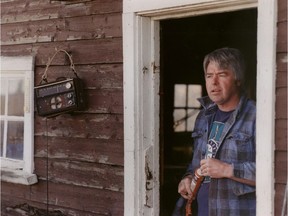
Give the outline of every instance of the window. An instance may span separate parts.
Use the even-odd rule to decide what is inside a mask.
[[[174,87],[174,111],[173,115],[174,119],[174,131],[177,132],[191,132],[193,129],[197,114],[199,113],[201,106],[198,100],[196,99],[202,96],[202,86],[200,85],[195,85],[189,84],[191,85],[183,84],[176,84]]]
[[[33,69],[34,63],[34,59],[32,56],[22,57],[0,57],[1,61],[0,84],[1,84],[0,93],[1,98],[0,107],[0,129],[1,137],[0,144],[1,172],[1,180],[10,182],[30,185],[37,182],[36,175],[33,174],[34,166],[34,115],[33,95],[34,81],[34,73]]]

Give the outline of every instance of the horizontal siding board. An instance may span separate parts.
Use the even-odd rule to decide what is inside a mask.
[[[285,204],[284,201],[284,197],[286,184],[275,184],[275,202],[274,211],[275,209],[274,215],[277,216],[283,216],[282,212],[283,204]],[[287,213],[287,200],[286,203],[286,214],[283,215],[287,215],[288,211]],[[285,210],[285,205],[284,208]]]
[[[287,70],[288,63],[287,65],[288,59],[287,53],[279,53],[278,52],[276,61],[277,65],[277,72],[285,72],[286,74],[283,75],[287,77]]]
[[[28,200],[31,198],[31,190],[30,192],[31,186],[23,185],[19,184],[15,184],[1,181],[1,198],[5,197],[5,195],[13,195],[13,197],[18,198],[20,198]]]
[[[35,64],[37,66],[46,66],[48,59],[52,57],[57,49],[63,49],[70,53],[75,64],[86,64],[109,63],[118,63],[122,62],[123,58],[122,53],[122,38],[116,38],[112,39],[100,39],[92,40],[76,41],[72,41],[60,43],[60,42],[36,44],[26,45],[12,45],[14,46],[5,45],[1,46],[1,55],[6,56],[36,55]],[[71,65],[64,53],[61,53],[56,55],[51,64],[52,65]]]
[[[287,151],[287,139],[288,141],[287,133],[288,129],[287,128],[287,119],[282,119],[280,120],[276,120],[276,125],[277,130],[275,130],[275,137],[276,145],[275,143],[276,150],[285,151]]]
[[[40,21],[31,21],[20,25],[17,23],[2,25],[1,32],[1,39],[2,45],[24,44],[27,43],[66,41],[81,40],[85,40],[101,38],[110,38],[121,37],[122,33],[122,16],[121,12],[116,14],[102,15],[95,15],[83,17],[65,18],[44,20]]]
[[[122,37],[122,13],[113,13],[115,14],[103,15],[94,15],[87,17],[78,17],[67,19],[65,19],[65,30],[70,32],[71,36],[69,37],[73,38],[73,33],[77,33],[79,34],[74,37],[78,38],[80,36],[77,36],[83,34],[85,38],[83,39],[98,38],[103,38]],[[67,39],[71,40],[68,36]]]
[[[68,114],[64,114],[56,117],[50,118],[45,118],[36,116],[35,121],[35,135],[39,136],[44,135],[59,137],[89,138],[110,139],[114,139],[123,140],[123,115],[99,114],[95,115],[89,114],[78,114],[72,115]]]
[[[278,6],[277,10],[278,16],[278,20],[279,22],[283,21],[287,21],[287,0],[278,0]]]
[[[283,87],[281,88],[277,88],[276,91],[276,119],[286,119],[287,121],[287,87]]]
[[[1,3],[1,21],[3,24],[14,23],[21,23],[33,21],[38,20],[43,20],[60,18],[61,11],[61,5],[59,2],[56,4],[50,4],[49,1],[41,0],[38,5],[35,1],[33,2],[21,1],[21,3],[17,2],[9,3],[11,4],[5,3]]]
[[[63,49],[70,53],[72,57],[74,64],[86,64],[109,63],[115,63],[122,62],[122,39],[118,38],[113,39],[105,39],[77,41],[73,41],[62,43],[54,42],[56,43],[50,43],[44,44],[37,46],[37,45],[33,47],[36,52],[37,49],[36,65],[46,65],[49,58],[52,58],[55,52],[55,49]],[[65,55],[57,54],[57,58],[54,58],[51,65],[57,65],[70,64],[70,62],[64,60],[66,59]]]
[[[71,43],[70,46],[70,50],[73,55],[73,51],[75,51],[74,57],[73,61],[77,64],[106,63],[115,62],[113,63],[118,63],[123,61],[122,38],[116,38],[112,39],[107,39],[90,41],[90,40],[86,41]]]
[[[84,216],[103,216],[106,214],[100,213],[94,213],[83,210],[80,211],[76,209],[68,208],[64,208],[62,207],[49,204],[48,209],[47,209],[46,205],[44,206],[38,205],[42,203],[33,202],[28,200],[17,199],[12,196],[5,195],[5,200],[1,200],[1,203],[3,207],[1,212],[1,216],[20,216],[20,215],[22,211],[22,215],[24,214],[24,210],[28,209],[29,207],[29,211],[25,211],[30,213],[30,215],[34,214],[39,216],[41,211],[42,215],[49,216],[55,215],[60,216],[59,211],[60,213],[61,211],[62,215]],[[13,199],[13,203],[10,201]],[[12,204],[14,203],[16,204],[14,205]],[[49,211],[47,214],[47,210]]]
[[[278,71],[277,70],[276,79],[276,88],[286,88],[287,86],[287,70],[286,72]]]
[[[123,192],[124,178],[124,171],[123,167],[115,166],[111,166],[103,164],[82,162],[77,161],[63,160],[58,161],[53,159],[49,164],[49,173],[48,177],[51,181],[56,182],[61,182],[65,184],[70,184],[82,186],[84,187],[95,188],[114,191]]]
[[[92,213],[96,214],[111,215],[123,215],[124,196],[122,192],[117,192],[108,190],[98,189],[60,183],[49,182],[48,186],[49,190],[49,205],[54,205],[57,210],[57,206],[64,208],[68,208],[81,210]],[[37,200],[41,202],[45,202],[47,200],[47,196],[45,188],[47,188],[47,185],[45,181],[41,181],[37,187],[31,187],[31,200]]]
[[[95,163],[100,163],[113,165],[124,166],[124,145],[123,140],[89,139],[78,138],[70,137],[71,138],[59,137],[35,136],[35,157],[40,158],[44,158],[46,161],[47,155],[47,150],[49,153],[49,158],[53,159],[57,158],[62,159],[69,159],[72,161],[79,161]]]
[[[80,216],[89,215],[123,215],[124,195],[120,192],[105,190],[101,190],[93,188],[81,187],[74,185],[70,185],[59,183],[49,182],[47,186],[47,181],[39,181],[39,183],[30,187],[24,186],[28,189],[24,190],[18,185],[2,182],[1,193],[1,207],[3,210],[2,215],[5,211],[7,216],[12,216],[12,211],[8,212],[7,211],[7,207],[11,207],[27,203],[30,205],[40,209],[46,209],[47,197],[49,200],[49,205],[48,207],[51,212],[54,209],[60,210],[67,215],[76,215]],[[49,189],[49,193],[47,196],[47,189]],[[25,198],[29,195],[29,199]],[[19,212],[15,215],[19,216]]]
[[[287,52],[287,19],[286,21],[280,22],[277,23],[277,52]]]
[[[123,89],[123,64],[115,64],[107,64],[85,65],[75,65],[75,69],[78,75],[78,77],[82,79],[85,84],[85,89]],[[49,67],[47,72],[48,78],[48,82],[55,81],[57,78],[62,77],[72,78],[75,77],[69,65],[63,66],[53,66]],[[38,66],[40,67],[36,67],[35,74],[35,85],[39,85],[43,75],[46,67],[42,67]]]
[[[275,183],[279,183],[286,184],[287,182],[287,151],[276,151],[275,160],[275,168],[276,166],[275,173]]]
[[[96,113],[123,113],[123,90],[119,90],[115,89],[117,90],[99,90],[101,91],[93,90],[89,90],[88,93],[88,103],[89,107],[87,112]]]
[[[20,208],[23,212],[23,209],[27,209],[27,205],[38,210],[42,212],[47,212],[47,207],[46,203],[42,203],[36,202],[29,200],[17,197],[16,197],[12,194],[7,193],[3,192],[6,194],[1,194],[4,196],[1,196],[1,216],[20,216]],[[11,185],[4,182],[2,183],[5,188],[6,189],[10,187],[18,188],[18,185]],[[30,216],[31,215],[36,212],[30,212]],[[25,215],[24,212],[22,215]],[[26,206],[26,208],[23,207]],[[46,214],[47,216],[49,215],[47,214]]]
[[[1,51],[1,56],[19,56],[32,55],[30,56],[36,55],[37,51],[34,49],[32,44],[20,44],[16,45],[10,46],[1,45],[1,48],[0,53]]]
[[[122,0],[101,0],[87,1],[82,3],[72,4],[67,4],[70,2],[58,1],[37,0],[26,2],[28,1],[18,0],[17,1],[1,3],[1,23],[5,24],[8,23],[23,22],[27,22],[37,20],[41,20],[62,18],[69,17],[84,16],[98,14],[106,14],[117,13],[122,12]]]
[[[105,164],[95,163],[91,163],[80,161],[75,161],[68,159],[59,159],[51,158],[47,159],[43,158],[38,158],[34,161],[36,161],[35,172],[40,179],[46,180],[48,174],[49,182],[60,183],[71,185],[77,185],[82,187],[93,188],[122,192],[124,191],[123,187],[124,183],[124,170],[122,166],[112,166]]]

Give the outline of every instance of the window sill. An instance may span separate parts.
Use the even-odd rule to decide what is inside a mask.
[[[18,184],[29,185],[31,185],[37,183],[38,181],[36,174],[32,174],[25,172],[22,170],[15,170],[2,168],[1,171],[1,181]]]

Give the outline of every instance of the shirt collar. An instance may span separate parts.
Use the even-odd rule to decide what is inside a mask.
[[[218,109],[217,105],[208,97],[210,96],[205,96],[197,99],[205,110],[206,110],[206,114],[209,114],[211,111],[212,113],[214,112]],[[237,115],[241,112],[247,100],[247,97],[244,95],[242,95],[240,99],[239,103],[236,108],[234,113],[237,113]]]

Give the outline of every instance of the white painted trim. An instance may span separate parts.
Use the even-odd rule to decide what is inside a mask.
[[[243,8],[247,7],[250,3],[255,5],[256,0],[240,0],[242,1],[236,0],[176,0],[178,1],[172,0],[123,0],[123,11],[126,15],[126,13],[134,13],[147,14],[152,13],[156,16],[163,12],[169,12],[171,16],[176,12],[181,17],[181,10],[195,10],[206,10],[207,7],[214,8],[214,11],[222,7],[232,6],[232,8],[239,7]]]
[[[20,170],[14,170],[3,168],[1,168],[1,181],[3,181],[17,184],[30,185],[34,184],[38,182],[37,176],[34,174],[28,173],[24,171]]]
[[[125,192],[124,207],[125,215],[129,215],[133,216],[140,215],[159,215],[159,120],[159,96],[158,92],[159,84],[159,71],[157,71],[159,64],[159,44],[155,47],[153,40],[159,42],[159,28],[157,24],[150,22],[150,18],[139,17],[132,14],[123,14],[123,22],[126,23],[123,30],[128,33],[124,40],[124,71],[124,117],[124,144],[125,155],[124,160],[124,184]],[[148,168],[151,171],[152,179],[146,179],[146,172]],[[134,37],[134,32],[137,27],[138,37]],[[153,190],[147,190],[148,183]],[[154,112],[146,112],[152,110]],[[145,55],[142,54],[141,49]]]
[[[258,25],[257,64],[257,109],[256,132],[257,141],[256,150],[256,182],[257,188],[256,192],[257,198],[257,216],[274,216],[274,168],[275,128],[275,103],[276,97],[275,93],[276,61],[276,41],[277,1],[271,0],[260,0],[258,7]]]
[[[34,170],[34,56],[15,56],[11,57],[5,56],[0,56],[1,76],[6,77],[16,76],[17,77],[22,77],[24,80],[25,89],[24,112],[24,137],[23,160],[14,160],[6,158],[1,158],[1,169],[6,171],[1,172],[1,181],[7,181],[17,183],[28,184],[32,183],[33,184],[37,182],[35,180],[36,176],[32,174]]]
[[[238,1],[232,0],[233,1],[227,0],[223,0],[221,1],[207,2],[203,2],[203,1],[199,3],[191,5],[184,5],[180,7],[172,8],[161,9],[157,9],[146,11],[142,11],[137,13],[138,15],[143,16],[148,16],[155,20],[162,20],[162,19],[187,17],[203,15],[204,14],[219,13],[227,11],[233,11],[246,9],[253,8],[257,7],[257,2],[254,0],[244,0],[235,4]]]
[[[124,200],[124,215],[131,216],[136,215],[139,208],[139,201],[135,198],[139,195],[138,190],[139,186],[137,169],[139,166],[138,156],[136,155],[139,151],[139,122],[140,120],[138,114],[137,98],[138,90],[138,82],[136,74],[137,69],[136,65],[138,65],[137,59],[135,51],[135,41],[134,30],[136,27],[136,17],[132,14],[123,14],[123,23],[126,23],[123,27],[123,33],[127,36],[123,38],[123,49],[125,50],[123,54],[123,68],[124,72],[123,76],[124,84],[123,82],[124,100],[124,153]]]
[[[155,54],[151,44],[156,43],[157,39],[153,39],[155,35],[151,32],[150,40],[146,41],[147,45],[143,47],[143,38],[147,32],[142,32],[141,27],[144,23],[151,26],[159,24],[157,20],[169,18],[183,17],[214,12],[215,13],[255,7],[257,4],[256,0],[247,1],[239,0],[181,0],[176,1],[172,0],[124,0],[123,27],[124,71],[124,139],[125,153],[124,157],[125,173],[124,202],[125,216],[130,216],[143,215],[144,210],[143,203],[143,191],[140,186],[145,182],[142,169],[145,168],[141,159],[141,155],[145,139],[143,131],[145,131],[147,126],[159,126],[159,114],[157,108],[152,106],[146,111],[154,114],[154,123],[148,125],[146,121],[151,119],[146,117],[143,110],[146,106],[145,101],[150,100],[152,96],[145,93],[148,86],[143,86],[143,79],[142,75],[143,63],[147,56],[151,56],[151,66],[158,54]],[[258,29],[257,60],[258,64],[257,73],[257,141],[256,172],[257,180],[257,216],[265,215],[270,216],[274,215],[274,149],[275,87],[276,51],[275,47],[276,41],[276,5],[277,1],[271,0],[262,0],[258,2]],[[159,139],[152,140],[154,146],[159,145]],[[157,215],[157,210],[148,213],[144,215]],[[159,127],[149,129],[155,131],[159,130]],[[221,3],[227,2],[227,8]],[[151,72],[150,66],[148,66],[148,72]],[[140,18],[146,15],[146,19]],[[159,199],[159,197],[155,197],[154,200]],[[154,86],[154,90],[159,87]]]
[[[32,56],[0,56],[0,61],[1,71],[33,71],[34,67],[34,57]]]

